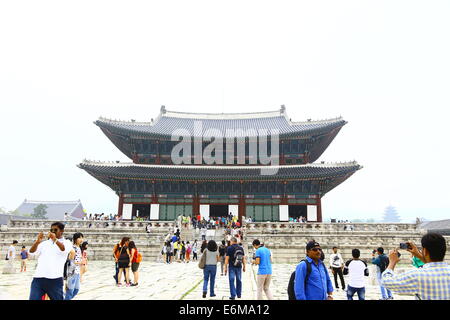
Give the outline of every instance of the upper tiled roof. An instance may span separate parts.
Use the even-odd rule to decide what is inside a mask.
[[[128,135],[143,136],[170,136],[178,129],[185,129],[192,136],[196,136],[205,135],[206,130],[211,129],[217,129],[228,137],[227,130],[238,129],[245,131],[253,129],[254,130],[279,130],[279,135],[310,135],[316,133],[327,132],[333,129],[341,127],[347,123],[341,117],[332,119],[315,121],[296,122],[292,122],[287,116],[284,106],[282,106],[280,110],[267,112],[227,114],[194,113],[167,111],[163,105],[159,115],[154,121],[150,122],[122,121],[100,118],[95,122],[99,127],[116,132],[121,132]],[[201,131],[195,131],[193,126],[201,124]],[[244,136],[254,136],[257,134],[251,134],[243,133]]]
[[[78,166],[93,175],[107,176],[120,178],[157,179],[186,179],[190,180],[223,179],[251,179],[258,180],[305,179],[324,178],[342,176],[353,173],[362,167],[355,162],[324,164],[326,163],[314,164],[277,166],[278,170],[275,175],[261,175],[262,168],[268,169],[270,167],[252,166],[204,166],[182,165],[145,165],[130,163],[118,163],[96,162],[85,160]]]

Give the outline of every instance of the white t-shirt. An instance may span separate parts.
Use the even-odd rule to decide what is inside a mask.
[[[73,246],[73,249],[75,252],[74,262],[79,263],[81,263],[82,259],[82,255],[81,248],[78,246]],[[75,274],[80,274],[80,264],[75,264]]]
[[[338,268],[342,267],[343,262],[344,262],[340,254],[340,253],[334,253],[330,255],[330,266],[333,267]]]
[[[15,260],[16,252],[15,248],[12,244],[8,249],[7,256],[8,254],[8,259],[11,260]]]
[[[367,267],[366,263],[361,260],[350,260],[345,263],[344,272],[345,275],[347,273],[345,269],[349,270],[348,271],[349,278],[348,285],[355,288],[361,288],[365,287],[365,271]]]
[[[65,250],[61,251],[59,247],[50,239],[42,242],[38,245],[37,250],[33,253],[29,253],[32,255],[38,256],[37,266],[35,271],[34,278],[40,278],[55,279],[63,277],[64,265],[67,259],[69,253],[73,248],[71,241],[62,238],[57,240],[58,241],[64,243]]]

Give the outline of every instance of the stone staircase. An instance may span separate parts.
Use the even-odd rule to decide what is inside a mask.
[[[191,243],[196,239],[201,242],[201,235],[199,229],[195,229],[191,227],[189,228],[180,228],[180,238],[184,241],[190,241]],[[218,229],[211,229],[207,230],[206,239],[207,240],[214,240],[219,244],[223,239],[224,241],[224,231],[223,227]]]

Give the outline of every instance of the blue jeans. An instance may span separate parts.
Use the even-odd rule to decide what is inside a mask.
[[[381,285],[381,277],[382,273],[378,272],[377,274],[377,278],[380,286],[380,288],[382,299],[386,299],[392,297],[392,294],[390,290],[386,288]]]
[[[79,292],[80,286],[80,276],[79,274],[75,274],[72,276],[67,278],[67,288],[64,300],[70,300],[74,298],[77,294]]]
[[[207,292],[208,282],[210,279],[210,296],[213,296],[214,294],[214,288],[216,275],[217,267],[216,265],[205,265],[205,267],[203,270],[204,275],[203,292]]]
[[[356,292],[358,296],[359,301],[360,300],[365,300],[365,287],[359,288],[355,288],[348,285],[347,286],[347,299],[349,300],[353,300],[353,297]]]
[[[242,276],[242,271],[241,267],[239,267],[229,266],[229,277],[230,293],[232,298],[235,298],[236,296],[240,298],[241,297],[242,285],[241,274]],[[235,284],[235,278],[236,280],[236,287]]]
[[[54,279],[40,278],[33,278],[31,285],[29,300],[41,300],[43,295],[47,294],[51,300],[63,300],[64,298],[63,290],[64,282],[62,277]]]

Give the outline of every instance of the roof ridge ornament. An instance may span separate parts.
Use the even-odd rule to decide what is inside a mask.
[[[163,115],[164,113],[165,115],[166,111],[165,105],[162,105],[160,111]]]

